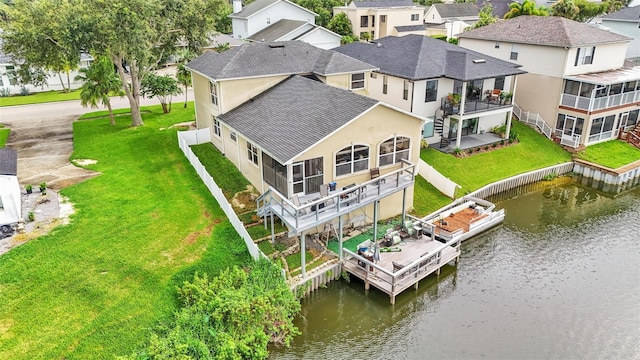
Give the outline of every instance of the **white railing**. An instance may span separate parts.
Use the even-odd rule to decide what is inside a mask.
[[[451,198],[455,198],[455,192],[457,188],[461,188],[461,186],[451,180],[447,178],[427,163],[420,159],[418,165],[418,171],[419,175],[423,177],[426,181],[430,183],[440,191],[444,194]]]
[[[577,148],[580,144],[581,135],[565,135],[563,134],[561,138],[561,145],[568,146],[573,148]]]
[[[561,105],[577,109],[592,111],[599,110],[622,105],[631,104],[640,99],[640,91],[633,91],[613,95],[593,98],[563,93],[561,96]]]
[[[538,113],[525,112],[514,102],[513,114],[522,122],[535,125],[547,138],[551,139],[552,134],[553,130],[544,120]]]
[[[262,255],[265,259],[266,257],[257,246],[236,214],[232,207],[226,199],[222,191],[218,186],[197,157],[190,148],[190,145],[193,145],[210,142],[210,133],[208,128],[198,130],[178,132],[178,143],[180,148],[205,184],[220,206],[237,232],[243,239],[251,256],[257,261]]]

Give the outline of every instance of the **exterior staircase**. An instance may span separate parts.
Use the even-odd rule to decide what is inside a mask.
[[[638,148],[640,148],[640,122],[638,122],[633,129],[632,129],[627,133],[626,138],[627,142],[628,142]]]
[[[443,148],[449,145],[451,142],[448,135],[449,133],[449,128],[445,126],[444,125],[444,120],[442,117],[436,116],[436,118],[434,122],[434,128],[435,132],[439,134],[441,138],[440,143],[440,148]],[[446,136],[443,134],[447,134]],[[446,133],[445,131],[446,128]]]

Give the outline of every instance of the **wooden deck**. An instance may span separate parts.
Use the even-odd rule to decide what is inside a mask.
[[[461,229],[465,232],[468,232],[470,227],[471,223],[488,217],[488,214],[480,214],[476,213],[474,209],[466,208],[456,213],[446,217],[441,220],[434,221],[433,223],[436,227],[436,235],[441,231],[439,230],[444,230],[450,233],[454,232]]]
[[[433,273],[439,274],[441,268],[452,261],[457,262],[460,252],[460,241],[459,237],[445,244],[422,235],[419,239],[406,239],[406,243],[396,246],[402,250],[398,252],[381,252],[379,262],[374,263],[344,248],[343,269],[349,273],[363,280],[367,289],[372,286],[382,291],[390,296],[391,304],[395,304],[395,297],[400,293],[413,286],[417,288],[419,281]],[[402,267],[394,272],[394,262]]]

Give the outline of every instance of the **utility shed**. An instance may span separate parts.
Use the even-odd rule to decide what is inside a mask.
[[[6,148],[0,148],[0,239],[11,235],[17,224],[21,219],[21,197],[20,186],[17,177],[17,151]]]

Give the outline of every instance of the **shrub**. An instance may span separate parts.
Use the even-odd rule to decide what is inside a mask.
[[[503,138],[500,142],[500,145],[504,145],[505,144],[505,140]]]
[[[481,148],[480,147],[476,147],[475,150],[476,152],[480,152]]]
[[[467,150],[468,154],[472,154],[473,153],[473,149],[471,148],[470,148]]]
[[[30,211],[28,214],[28,220],[29,222],[33,222],[35,219],[35,215],[33,211]]]
[[[497,144],[498,143],[492,143],[491,146],[492,148],[496,148]]]
[[[26,96],[30,94],[30,92],[28,88],[24,85],[23,84],[20,88],[20,95],[22,96]]]
[[[454,154],[456,155],[460,155],[462,153],[462,149],[458,147],[456,147],[453,151]]]
[[[484,148],[485,151],[489,150],[489,146],[487,145],[485,145]]]
[[[11,95],[10,89],[8,88],[0,88],[0,97],[7,97]]]
[[[148,359],[152,358],[177,359],[266,359],[268,355],[267,344],[283,344],[288,346],[292,337],[300,333],[293,323],[293,317],[300,311],[300,304],[288,287],[281,275],[279,269],[267,260],[259,260],[246,271],[236,267],[222,271],[216,278],[210,279],[205,275],[201,277],[196,274],[192,283],[186,282],[178,291],[182,307],[175,315],[171,325],[159,328],[151,337],[148,347],[141,352],[120,358],[122,359]]]

